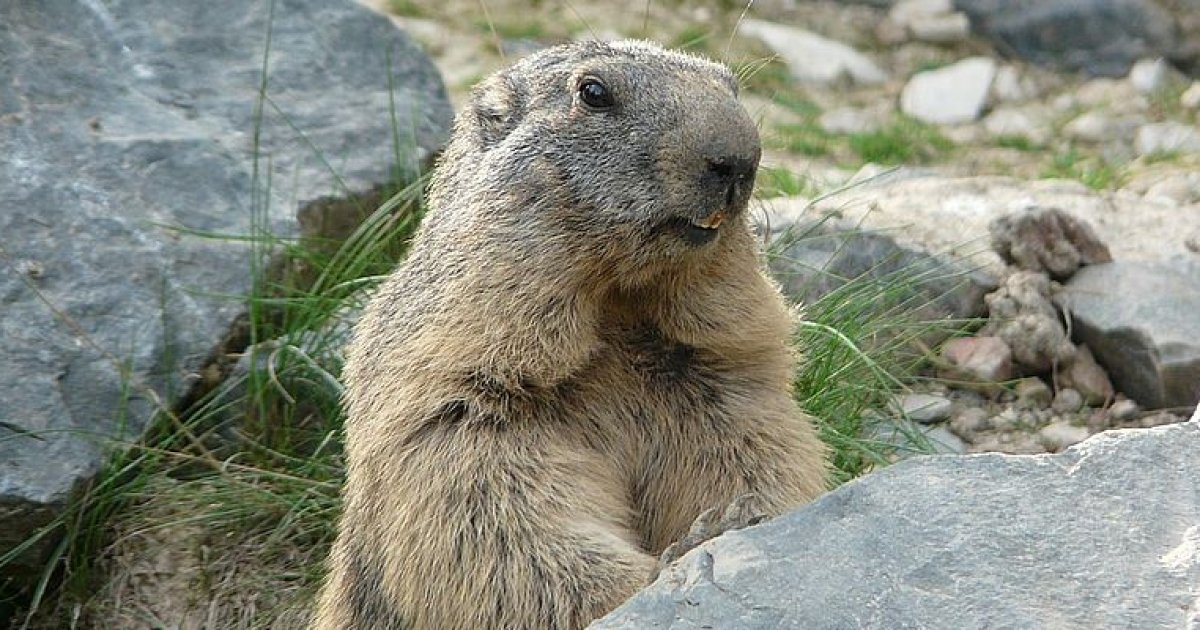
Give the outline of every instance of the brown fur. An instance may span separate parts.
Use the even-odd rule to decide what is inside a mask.
[[[764,275],[745,212],[759,151],[757,131],[736,100],[734,79],[722,66],[647,44],[590,42],[547,49],[482,82],[457,124],[431,193],[431,210],[406,261],[382,287],[359,325],[348,353],[345,508],[315,624],[322,629],[581,628],[647,584],[662,550],[685,533],[697,514],[753,492],[771,515],[813,499],[827,487],[823,445],[790,394],[795,358],[787,346],[793,321],[775,285]],[[680,222],[706,217],[718,207],[731,215],[710,241],[688,241]],[[599,76],[615,96],[617,107],[599,112],[580,102],[579,84]]]

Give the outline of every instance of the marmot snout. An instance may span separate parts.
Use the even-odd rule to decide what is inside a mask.
[[[644,586],[657,569],[657,555],[682,538],[698,515],[751,493],[770,516],[804,503],[825,489],[824,447],[792,396],[791,314],[762,265],[745,213],[761,152],[756,128],[736,99],[737,82],[724,66],[642,42],[588,42],[545,49],[482,81],[459,118],[430,188],[430,209],[405,261],[383,284],[356,328],[344,371],[347,392],[345,504],[315,625],[323,629],[431,628],[581,628]]]

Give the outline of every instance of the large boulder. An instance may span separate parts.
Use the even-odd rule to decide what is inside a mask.
[[[40,0],[0,3],[0,197],[0,508],[0,556],[53,519],[76,490],[99,470],[112,443],[139,437],[156,411],[182,397],[241,311],[251,283],[251,247],[238,237],[266,227],[283,237],[295,235],[297,207],[322,196],[352,196],[373,189],[421,163],[444,141],[452,114],[441,79],[428,58],[386,19],[350,1],[306,0],[181,2]],[[47,537],[5,570],[36,567]],[[266,91],[270,98],[256,116],[271,18]]]
[[[697,548],[661,574],[654,584],[590,627],[598,629],[633,628],[814,629],[863,628],[1193,628],[1200,625],[1196,586],[1200,579],[1200,417],[1190,422],[1158,428],[1104,432],[1058,455],[1018,456],[995,454],[914,458],[851,482],[810,505],[759,526],[726,534]]]
[[[1194,405],[1200,398],[1200,259],[1181,259],[1159,261],[1121,261],[1084,267],[1071,278],[1059,296],[1060,304],[1073,323],[1074,337],[1092,349],[1097,359],[1107,370],[1117,388],[1147,408],[1180,407]]]
[[[1124,76],[1138,59],[1172,55],[1176,52],[1180,39],[1175,17],[1151,0],[954,0],[955,7],[969,16],[973,30],[990,37],[1002,51],[1038,63],[1069,70],[1080,70],[1098,76]]]

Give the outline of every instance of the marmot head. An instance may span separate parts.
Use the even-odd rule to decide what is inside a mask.
[[[745,214],[761,152],[757,129],[737,100],[738,84],[729,70],[722,65],[640,41],[574,43],[542,50],[480,82],[456,121],[453,137],[433,182],[431,221],[512,241],[509,246],[527,255],[578,254],[608,269],[651,280],[654,270],[712,257],[726,241],[746,232]]]

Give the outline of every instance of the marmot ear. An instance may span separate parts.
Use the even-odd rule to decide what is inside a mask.
[[[522,89],[508,77],[501,75],[494,75],[476,86],[472,92],[471,106],[483,148],[487,149],[503,140],[518,124],[524,112],[524,101]]]

